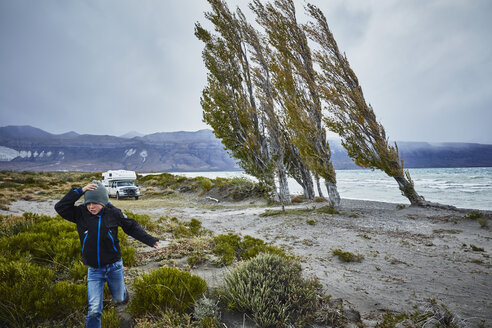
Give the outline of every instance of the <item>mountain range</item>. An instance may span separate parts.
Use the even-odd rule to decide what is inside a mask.
[[[79,134],[73,131],[62,134],[53,134],[31,126],[0,126],[0,169],[38,171],[56,171],[60,170],[79,171],[103,171],[111,169],[126,169],[140,172],[219,171],[239,170],[237,163],[224,149],[219,139],[215,137],[211,130],[201,130],[193,132],[165,132],[143,135],[136,132],[130,132],[121,136]],[[454,167],[492,167],[492,145],[469,143],[441,143],[409,142],[399,141],[398,146],[407,168]],[[347,155],[339,140],[329,140],[335,169],[351,169],[358,168]]]

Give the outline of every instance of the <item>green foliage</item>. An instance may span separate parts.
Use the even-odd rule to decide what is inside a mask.
[[[231,264],[238,258],[237,250],[239,250],[241,237],[236,234],[230,233],[226,234],[221,234],[214,237],[214,242],[215,246],[213,250],[214,254],[218,256],[221,260],[221,264],[226,265],[226,266]]]
[[[145,186],[159,186],[163,188],[169,188],[174,189],[178,187],[182,183],[188,179],[182,176],[170,174],[171,173],[162,173],[157,175],[151,174],[139,178],[139,183]]]
[[[202,191],[202,194],[207,192],[211,190],[214,185],[214,184],[209,178],[203,177],[196,177],[195,179],[200,186]]]
[[[25,231],[34,224],[38,216],[34,216],[29,213],[25,213],[23,216],[19,216],[11,215],[8,216],[0,215],[0,237],[7,236],[12,236],[24,231]]]
[[[204,235],[209,232],[202,227],[202,222],[194,218],[190,219],[190,221],[180,221],[177,217],[172,217],[169,219],[162,216],[158,221],[160,224],[166,224],[164,228],[166,232],[171,232],[175,238],[186,238],[194,236],[200,236]]]
[[[315,208],[316,207],[310,208],[298,208],[282,210],[283,209],[275,210],[268,209],[263,213],[259,214],[260,217],[264,217],[282,215],[305,215],[306,213],[310,213],[315,212],[325,214],[342,214],[332,206],[321,206],[323,207]]]
[[[317,307],[317,299],[322,286],[315,280],[303,279],[302,270],[299,262],[274,254],[261,254],[254,258],[242,263],[225,277],[222,294],[229,310],[247,314],[260,327],[285,327],[289,326],[301,327],[305,326],[310,322]]]
[[[215,246],[213,251],[215,255],[219,256],[220,260],[219,264],[228,266],[236,260],[247,260],[252,258],[261,253],[265,253],[276,254],[280,256],[286,256],[284,251],[277,247],[266,244],[263,240],[246,235],[241,241],[241,236],[232,233],[222,234],[214,237],[214,242]]]
[[[25,327],[47,319],[53,320],[67,318],[77,319],[74,313],[80,314],[84,311],[87,302],[86,295],[86,285],[79,285],[63,281],[54,283],[54,272],[51,270],[25,260],[9,261],[2,259],[0,262],[0,294],[2,298],[0,309],[0,323],[5,323],[13,327]]]
[[[343,251],[339,249],[332,250],[332,252],[333,256],[338,256],[339,259],[343,262],[361,262],[364,258],[364,256],[360,254],[356,254],[349,252]]]
[[[15,224],[18,233],[0,238],[0,251],[3,256],[17,258],[29,256],[36,262],[47,262],[64,267],[69,267],[75,258],[79,257],[81,252],[80,242],[74,224],[57,217],[42,216],[30,213],[24,213],[25,222],[33,222],[29,224]]]
[[[466,327],[468,326],[464,320],[461,320],[445,307],[447,306],[437,304],[436,299],[428,299],[425,304],[420,306],[412,313],[402,313],[394,314],[387,312],[384,315],[382,321],[377,323],[376,328],[393,328],[399,326],[420,328],[429,327],[455,328]]]
[[[193,318],[197,321],[201,322],[203,324],[200,326],[215,327],[209,324],[215,324],[219,322],[220,313],[218,305],[215,301],[204,296],[195,303],[193,313]]]
[[[132,267],[136,265],[136,251],[137,251],[134,247],[130,246],[121,246],[121,244],[120,244],[122,260],[125,266],[130,267]]]
[[[331,214],[339,214],[341,213],[332,206],[324,206],[319,208],[318,209],[317,207],[316,212],[320,213]]]
[[[69,277],[74,281],[84,280],[86,278],[87,274],[87,266],[82,263],[82,261],[74,261],[69,269]]]
[[[480,218],[477,219],[477,220],[481,227],[484,228],[488,228],[488,218],[484,217]]]
[[[474,245],[470,244],[470,246],[473,251],[480,252],[484,252],[484,248],[478,247]]]
[[[466,218],[474,220],[481,218],[484,216],[483,213],[477,210],[472,210],[469,214],[465,216]]]
[[[139,223],[145,230],[150,231],[155,231],[160,226],[155,222],[153,221],[149,215],[143,214],[138,214],[130,212],[125,210],[124,212],[129,218],[133,219]]]
[[[66,273],[75,280],[82,279],[85,275],[83,266],[78,260],[81,256],[81,251],[80,240],[77,233],[75,224],[67,221],[59,217],[53,217],[29,213],[24,213],[22,217],[0,217],[1,221],[0,225],[3,236],[0,239],[0,254],[5,257],[12,259],[29,258],[36,263],[48,265],[57,271]],[[128,266],[133,266],[136,261],[135,257],[136,249],[129,245],[127,237],[119,227],[119,234],[121,250],[124,263]]]
[[[305,199],[304,195],[297,195],[292,197],[291,198],[291,202],[295,204],[302,203],[306,201],[306,197]]]
[[[150,313],[157,313],[169,309],[182,313],[189,309],[201,296],[205,292],[207,288],[205,280],[188,272],[169,267],[163,267],[135,278],[132,286],[135,293],[128,306],[129,312],[135,316]]]
[[[167,190],[177,190],[181,192],[198,192],[202,195],[214,189],[221,197],[236,200],[241,200],[250,197],[263,197],[270,191],[261,184],[256,183],[246,178],[239,177],[229,178],[219,178],[211,179],[204,177],[189,178],[168,173],[163,173],[158,175],[147,175],[139,180],[144,186],[158,186]]]
[[[466,218],[474,220],[475,220],[479,223],[482,228],[488,228],[488,220],[487,216],[483,213],[477,210],[472,210],[469,214],[464,217]]]
[[[82,186],[95,179],[101,179],[101,172],[88,173],[80,172],[36,172],[22,171],[24,172],[2,170],[0,173],[0,188],[6,197],[2,199],[7,204],[14,200],[22,199],[29,200],[45,200],[49,198],[58,197],[66,192],[70,189]]]
[[[101,317],[101,327],[110,328],[119,328],[120,326],[120,319],[118,314],[115,309],[112,307],[104,310]]]
[[[192,328],[196,328],[198,325],[193,324],[190,315],[185,313],[178,313],[175,311],[168,309],[154,314],[145,316],[141,318],[136,318],[136,323],[135,328],[156,328],[169,327]],[[216,328],[214,327],[206,327],[209,328]]]

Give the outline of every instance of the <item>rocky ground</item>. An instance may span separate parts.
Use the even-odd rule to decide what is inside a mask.
[[[216,234],[231,232],[260,238],[291,251],[301,259],[306,275],[313,275],[320,279],[327,293],[333,297],[343,299],[344,304],[360,312],[364,326],[374,326],[385,311],[412,312],[415,306],[424,307],[427,299],[435,299],[438,304],[443,304],[469,326],[476,326],[483,322],[488,326],[492,325],[492,262],[490,256],[492,252],[492,234],[490,229],[482,227],[476,220],[465,218],[465,212],[430,208],[399,207],[395,204],[343,199],[338,214],[319,213],[311,208],[325,206],[327,203],[305,203],[288,206],[283,214],[263,216],[267,210],[276,211],[279,207],[270,207],[260,202],[217,202],[212,199],[182,197],[173,202],[121,200],[112,202],[118,207],[138,213],[147,214],[156,219],[164,215],[172,215],[184,220],[195,218],[200,220],[205,228],[212,230]],[[37,202],[19,201],[11,204],[8,211],[0,211],[4,214],[30,212],[55,215],[53,207],[55,201]],[[192,271],[206,279],[211,286],[218,286],[225,270],[206,265]],[[342,263],[332,252],[334,248],[362,255],[361,262]],[[161,246],[166,247],[167,243],[163,241]]]

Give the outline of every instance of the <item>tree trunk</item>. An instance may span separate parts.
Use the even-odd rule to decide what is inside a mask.
[[[339,206],[340,202],[340,196],[338,192],[336,184],[325,180],[325,184],[327,189],[328,196],[328,200],[331,206],[334,207]]]
[[[315,195],[313,183],[313,180],[310,171],[306,168],[305,167],[301,169],[302,180],[303,184],[302,186],[304,190],[304,194],[305,198],[310,200],[314,199]]]
[[[316,181],[317,188],[319,196],[320,197],[324,197],[323,193],[322,192],[320,181],[320,179],[319,175],[316,175],[315,179]]]
[[[407,179],[404,177],[399,176],[395,176],[394,178],[397,182],[399,186],[400,191],[401,191],[403,196],[404,196],[410,201],[411,205],[418,206],[423,206],[426,204],[425,200],[422,196],[418,195],[414,188],[413,180],[412,182],[411,179]]]
[[[279,155],[279,160],[277,160],[278,175],[279,181],[279,201],[283,204],[290,204],[291,202],[290,193],[288,183],[286,170],[283,161],[283,157],[282,159]]]

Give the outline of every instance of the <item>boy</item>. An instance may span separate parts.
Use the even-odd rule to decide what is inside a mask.
[[[100,327],[103,304],[103,296],[104,286],[106,281],[114,301],[119,302],[128,302],[128,295],[124,280],[124,271],[118,237],[118,226],[121,226],[124,232],[149,246],[156,248],[158,244],[158,239],[150,235],[134,220],[129,218],[119,209],[110,204],[107,191],[100,181],[94,181],[86,186],[69,191],[55,206],[55,210],[63,218],[76,224],[82,248],[82,259],[84,264],[88,266],[87,286],[89,307],[86,319],[86,327]],[[75,206],[75,202],[84,194],[85,204]]]

